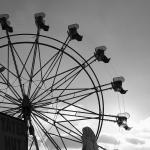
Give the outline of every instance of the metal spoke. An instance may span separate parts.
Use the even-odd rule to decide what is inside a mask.
[[[10,47],[10,49],[12,56],[15,68],[17,74],[18,82],[19,80],[20,89],[22,93],[22,96],[24,94],[23,91],[21,80],[19,73],[18,67],[15,56],[13,46],[10,39],[8,32],[6,32],[7,34],[8,39],[8,43]]]
[[[10,61],[9,63],[10,59],[10,55],[9,52],[10,54],[9,50],[9,46],[8,46],[7,59],[7,68],[8,66],[7,73],[7,80],[9,83],[9,69]],[[8,86],[8,83],[7,84]]]
[[[52,86],[49,87],[49,88],[46,89],[45,91],[40,94],[38,96],[36,96],[38,93],[34,96],[35,97],[34,100],[40,97],[40,96],[42,96],[43,94],[48,93],[43,98],[40,98],[41,100],[40,101],[42,101],[43,100],[43,98],[45,98],[46,96],[49,95],[50,93],[52,93]],[[63,80],[69,75],[77,69],[76,67],[74,69],[58,81],[53,85],[53,88],[56,84],[60,83]],[[63,82],[63,83],[66,83],[66,81]],[[73,76],[74,76],[74,75]],[[70,78],[69,79],[70,79]],[[67,81],[68,81],[68,80]],[[60,86],[60,85],[59,86]],[[55,89],[56,89],[56,88]],[[36,97],[35,96],[36,96]]]
[[[32,66],[31,67],[30,77],[28,89],[28,95],[27,93],[28,97],[30,96],[32,81],[34,72],[35,62],[37,53],[37,49],[38,39],[36,39],[35,42],[35,46],[33,54]]]
[[[2,97],[12,102],[13,102],[13,103],[18,105],[20,102],[21,101],[19,101],[12,96],[1,90],[0,89],[0,93],[4,95],[0,95]]]
[[[66,133],[71,136],[77,139],[77,140],[81,140],[79,138],[75,136],[70,133],[71,132],[74,132],[72,133],[78,136],[82,136],[81,135],[75,132],[63,125],[58,122],[60,121],[57,121],[41,113],[36,112],[36,114],[34,115],[36,115],[48,123],[54,126],[55,123],[55,127],[57,125],[59,125],[59,127],[57,126],[59,129],[65,133]],[[44,117],[51,120],[52,121],[54,122],[52,123],[51,124],[48,120],[46,121],[47,120],[42,118]],[[67,132],[63,129],[65,129],[69,131],[69,132]]]
[[[94,93],[89,93],[91,94],[88,94],[83,97],[79,99],[74,102],[70,103],[67,103],[68,105],[61,109],[63,110],[69,107],[70,106],[75,106],[73,105],[82,100],[83,100],[92,94]],[[61,102],[66,103],[66,101],[61,100]]]
[[[90,111],[81,111],[79,110],[75,111],[77,110],[73,110],[65,109],[63,110],[59,108],[55,109],[57,108],[52,108],[48,106],[43,106],[39,107],[43,110],[37,110],[38,109],[38,106],[37,109],[36,108],[35,106],[36,111],[38,112],[45,113],[57,114],[50,111],[51,110],[56,110],[60,112],[58,113],[62,112],[66,112],[67,114],[74,113],[77,115],[77,113],[85,115],[98,115],[100,114]]]
[[[7,109],[0,112],[5,113],[10,113],[11,114],[13,112],[18,112],[19,108],[18,107],[14,108],[7,107],[1,106],[0,107],[0,108],[4,108]]]
[[[51,142],[55,147],[57,150],[61,150],[61,149],[56,142],[51,136],[50,134],[49,136],[49,134],[45,128],[41,123],[37,117],[35,116],[32,117],[37,124],[43,132],[45,135]]]
[[[44,69],[51,61],[57,57],[58,53],[59,52],[56,53],[47,61],[46,62],[38,71],[34,73],[33,77],[35,77],[40,71],[41,73],[41,69]],[[50,70],[51,65],[50,65],[45,74],[45,77],[48,72],[48,70]],[[44,78],[41,79],[44,80]]]
[[[65,116],[65,115],[59,112],[59,113],[66,121],[67,122],[78,132],[80,133],[78,134],[83,134],[69,121]],[[71,116],[70,114],[69,116]],[[72,116],[74,116],[73,114]],[[67,114],[67,116],[68,116],[68,115]]]
[[[10,102],[13,102],[11,104],[15,105],[19,105],[18,101],[9,95],[5,93],[2,91],[0,91],[2,93],[6,95],[0,95],[1,97]],[[4,104],[8,104],[10,103],[2,102]]]
[[[94,88],[85,88],[81,89],[76,89],[78,90],[74,89],[71,89],[71,91],[69,88],[69,92],[70,91],[72,92],[66,94],[62,94],[58,96],[50,98],[51,99],[43,99],[39,101],[34,103],[35,106],[45,106],[45,105],[58,103],[58,99],[62,101],[67,101],[71,99],[74,100],[72,99],[78,98],[84,96],[88,95],[87,96],[95,93],[95,91],[92,91],[96,89]],[[56,91],[59,90],[61,91],[62,90],[64,91],[64,90],[65,89],[56,89]],[[51,102],[54,100],[56,99],[56,100],[55,102]],[[67,97],[70,96],[70,98],[64,98]],[[65,91],[67,91],[68,91],[68,90],[67,88]],[[85,93],[86,92],[88,93]]]
[[[76,115],[68,114],[64,114],[59,112],[60,115],[64,117],[65,115],[66,117],[69,116],[74,117],[75,119],[78,118],[84,118],[89,119],[87,118],[91,119],[99,119],[98,116],[99,118],[99,114],[98,113],[96,117],[91,117],[85,116],[81,115],[83,116],[79,115],[75,114]],[[69,121],[68,119],[67,121]],[[92,113],[92,115],[93,115],[93,114]],[[75,118],[75,117],[76,117],[77,118]]]
[[[41,72],[42,69],[53,60],[53,61],[43,76],[40,82],[39,83],[31,96],[31,100],[33,98],[33,95],[35,98],[36,94],[39,92],[43,85],[45,83],[43,82],[46,75],[48,76],[46,78],[48,77],[52,69],[51,68],[55,60],[57,58],[59,52],[57,52],[55,55],[53,55],[53,57],[51,57],[51,59],[45,63],[45,65],[39,71],[37,71],[37,73],[35,73],[35,75],[33,76],[34,77],[38,72]],[[54,59],[54,60],[53,60]],[[48,74],[47,74],[48,73]]]
[[[80,67],[78,66],[73,68],[76,68],[62,78],[56,82],[53,86],[53,87],[57,85],[57,86],[58,87],[53,88],[56,89],[54,91],[58,89],[56,88],[58,88],[63,85],[68,81],[71,80],[68,84],[64,90],[64,92],[75,79],[78,75],[83,69],[82,68],[78,71],[75,73],[74,72]],[[47,92],[48,92],[44,97],[40,98],[41,99],[37,102],[40,102],[41,101],[51,93],[52,93],[53,89],[52,91],[52,86],[50,86],[50,87],[36,97],[34,98],[36,99]],[[69,78],[62,82],[62,79],[63,81],[66,77],[70,76]],[[89,66],[89,64],[85,66],[85,62],[84,64],[83,62],[84,66],[85,67]],[[91,62],[92,64],[95,60]],[[60,84],[58,85],[56,84]],[[74,75],[71,75],[72,74]]]
[[[58,121],[58,123],[68,122],[69,121],[70,122],[74,122],[86,120],[94,119],[98,119],[99,118],[94,118],[84,117],[86,118],[78,119],[71,119],[67,121],[65,120],[66,121]]]
[[[8,87],[12,93],[17,97],[15,98],[21,98],[19,94],[18,93],[7,79],[1,72],[1,75],[0,76],[4,83],[8,85]]]
[[[7,67],[6,67],[3,65],[1,66],[5,67],[5,69],[7,72],[7,74],[10,74],[6,76],[8,77],[7,78],[7,79],[9,83],[9,79],[8,76],[10,76],[11,73],[12,77],[13,75],[16,79],[17,77],[17,75],[12,72],[7,65]],[[7,83],[6,85],[8,85]]]
[[[44,142],[44,139],[45,137],[43,136],[43,133],[40,128],[35,122],[33,122],[34,123],[34,128],[36,130],[36,132],[40,138],[40,140],[42,143],[45,149],[47,149],[48,150],[48,145]],[[34,120],[33,120],[34,121]]]
[[[20,76],[21,76],[24,70],[25,69],[29,77],[30,77],[30,76],[26,68],[25,67],[32,52],[35,45],[35,43],[33,43],[33,44],[26,59],[24,64],[23,65],[22,70],[20,72]]]
[[[78,143],[82,143],[83,142],[72,138],[64,137],[66,136],[61,135],[62,139],[64,139]],[[50,135],[54,136],[59,137],[59,135],[49,132]]]
[[[38,45],[38,50],[39,60],[40,66],[41,78],[41,82],[43,80],[43,76],[42,69],[41,70],[42,66],[41,56],[40,47],[38,43],[37,47]]]
[[[29,150],[31,150],[32,147],[34,142],[34,139],[33,139],[31,144]]]
[[[74,98],[69,98],[64,100],[60,100],[60,98],[58,101],[49,103],[50,104],[59,103],[57,102],[61,103],[60,102],[67,104],[69,104],[60,110],[63,110],[69,107],[70,106],[76,106],[73,104],[77,104],[76,103],[83,100],[89,96],[95,93],[96,92],[89,92],[91,93],[87,93],[76,97],[75,98],[79,97],[79,99],[77,99],[77,100],[73,102],[72,100],[71,103],[66,102],[66,101],[71,100]],[[44,103],[43,105],[40,106],[48,105],[48,103]],[[80,97],[81,97],[81,98],[80,99]]]
[[[12,46],[12,47],[14,51],[19,59],[20,63],[21,61],[22,66],[23,66],[21,71],[19,75],[20,78],[24,70],[25,68],[25,70],[28,75],[28,78],[30,76],[28,71],[27,70],[25,66],[27,64],[24,64],[17,51],[13,45]]]
[[[56,73],[55,73],[52,85],[52,89],[53,91],[53,86],[55,82],[56,77],[58,73],[58,72],[62,59],[64,53],[63,53],[68,44],[69,44],[70,40],[68,42],[66,41],[68,40],[69,36],[68,36],[64,44],[62,45],[60,57],[56,71]],[[66,43],[67,42],[67,45]],[[59,50],[59,52],[60,52],[60,51]]]
[[[54,124],[55,127],[61,140],[65,149],[67,150],[67,148],[63,140],[63,138],[62,138],[60,133],[58,127]]]
[[[88,109],[82,108],[84,107],[78,106],[73,104],[72,106],[78,109],[79,109],[78,112],[85,113],[86,112],[88,114],[96,114],[97,116],[97,113]],[[60,110],[64,111],[75,112],[77,111],[69,110],[65,109],[67,108],[63,109],[64,110],[57,108],[58,109],[52,108],[51,108],[46,105],[47,106],[35,106],[35,108],[40,108],[52,110],[55,110],[62,111]],[[64,102],[64,103],[69,104],[71,103]],[[84,111],[79,111],[79,110],[83,110]]]

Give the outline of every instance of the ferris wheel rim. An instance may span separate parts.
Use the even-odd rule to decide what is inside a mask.
[[[101,100],[100,100],[98,95],[97,98],[98,96],[99,109],[99,113],[101,113],[99,114],[104,113],[104,103],[102,90],[101,92],[100,90],[101,94]],[[103,120],[103,115],[99,116],[101,117],[101,120],[99,120],[99,123],[96,135],[98,139],[98,135],[99,136],[102,126]],[[23,42],[12,42],[13,45],[22,44],[32,44],[35,42],[25,41]],[[48,46],[58,50],[58,51],[61,50],[56,47],[42,42],[43,43],[39,42],[40,45]],[[10,37],[22,35],[21,36],[27,35],[32,36],[36,36],[36,34],[12,34],[14,35],[10,35]],[[67,47],[68,47],[81,57],[84,61],[86,61],[78,52],[71,47],[67,45]],[[54,40],[63,44],[64,43],[54,38],[49,37],[47,36],[39,35],[39,36],[48,38]],[[94,71],[90,65],[89,66],[93,73],[96,79],[98,84],[100,85],[98,78],[97,77]],[[81,64],[77,61],[72,56],[65,52],[63,53],[65,53],[74,60],[81,66]],[[2,48],[7,46],[10,44],[3,44],[5,45],[1,45],[0,48]],[[89,73],[83,68],[84,70],[88,75],[90,77]],[[6,35],[5,37],[1,37],[0,40],[7,37]],[[101,105],[100,102],[100,101],[102,102],[102,106],[101,107],[100,104]],[[95,85],[94,83],[91,78],[92,83],[93,82],[93,85]],[[102,86],[98,86],[100,87]],[[101,108],[102,107],[102,111]]]

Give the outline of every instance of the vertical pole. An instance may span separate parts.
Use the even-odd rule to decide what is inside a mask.
[[[24,149],[28,150],[28,123],[27,118],[28,117],[24,116],[25,129],[26,130],[25,133],[25,144],[26,148]]]
[[[39,150],[38,142],[37,141],[37,137],[36,139],[34,128],[31,122],[31,119],[29,119],[30,128],[29,126],[30,135],[34,136],[33,137],[33,139],[35,143],[36,150]]]

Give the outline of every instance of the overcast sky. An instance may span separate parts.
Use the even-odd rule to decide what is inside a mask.
[[[61,40],[65,39],[68,24],[77,23],[80,25],[80,32],[83,36],[83,43],[75,47],[80,52],[86,56],[86,51],[89,52],[94,51],[95,47],[102,45],[106,45],[107,49],[107,55],[111,57],[111,62],[106,66],[97,66],[96,72],[100,78],[100,82],[110,81],[114,75],[123,75],[126,79],[123,85],[124,88],[129,90],[125,96],[119,96],[120,104],[125,103],[125,110],[130,113],[129,123],[135,128],[127,133],[116,128],[111,132],[111,125],[105,123],[101,135],[102,137],[100,142],[108,148],[112,149],[118,146],[120,150],[149,150],[150,148],[150,95],[150,52],[150,0],[0,0],[0,13],[6,13],[10,14],[10,19],[15,33],[19,33],[24,32],[28,33],[35,32],[35,27],[33,17],[34,13],[42,11],[46,13],[46,23],[50,25],[50,30],[48,34],[50,36],[56,37]],[[117,101],[118,97],[115,92],[113,96],[112,92],[110,95],[104,94],[106,113],[113,113],[117,112],[116,109],[119,105]]]

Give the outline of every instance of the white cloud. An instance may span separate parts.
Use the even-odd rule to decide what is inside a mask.
[[[100,137],[98,142],[112,144],[119,144],[119,142],[116,138],[116,137],[113,136],[108,134],[102,134]]]
[[[126,141],[132,144],[138,145],[142,145],[146,143],[145,140],[143,140],[136,138],[126,138]]]
[[[134,127],[132,131],[133,134],[139,137],[144,138],[146,139],[147,137],[147,139],[150,138],[150,117],[146,118],[146,119],[141,121],[138,123],[134,124]]]
[[[137,123],[133,123],[130,125],[134,127],[133,128],[131,131],[119,130],[121,131],[115,134],[116,135],[109,133],[105,134],[101,136],[100,141],[104,146],[105,147],[111,150],[112,149],[113,149],[115,145],[118,145],[118,149],[121,150],[150,150],[150,117],[147,118]]]

